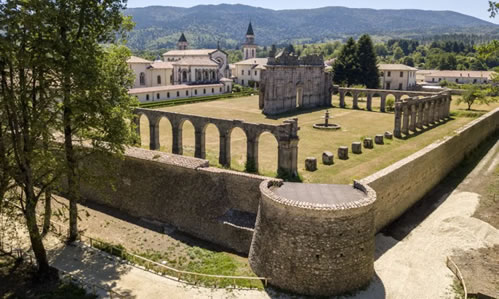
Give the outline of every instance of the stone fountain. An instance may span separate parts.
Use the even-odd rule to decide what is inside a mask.
[[[324,123],[313,124],[315,125],[313,126],[315,129],[330,130],[337,130],[341,128],[341,126],[337,124],[330,124],[329,121],[331,118],[329,110],[326,110],[325,115],[326,116],[322,117],[324,119]]]

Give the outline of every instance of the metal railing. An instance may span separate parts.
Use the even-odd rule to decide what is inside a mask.
[[[113,256],[120,257],[122,261],[126,261],[133,266],[149,271],[162,276],[167,276],[175,278],[179,281],[190,284],[194,283],[195,285],[204,280],[214,282],[214,288],[230,286],[234,288],[245,289],[237,284],[237,282],[246,281],[250,286],[246,288],[253,288],[253,282],[261,281],[266,288],[268,284],[268,278],[262,277],[236,276],[232,276],[208,274],[179,270],[174,268],[151,260],[138,255],[127,252],[123,249],[103,241],[94,238],[79,234],[79,239],[81,243],[108,253]],[[64,225],[50,219],[51,225],[51,231],[62,237],[68,236],[69,231],[64,229]],[[19,209],[19,206],[8,201],[4,201]],[[109,251],[103,250],[108,249]],[[211,287],[211,285],[206,286]]]

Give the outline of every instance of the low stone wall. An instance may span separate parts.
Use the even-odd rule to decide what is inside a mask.
[[[260,195],[259,186],[261,182],[270,178],[209,167],[208,161],[199,159],[134,148],[127,150],[124,160],[112,161],[114,188],[107,186],[96,187],[83,184],[82,189],[82,198],[114,208],[135,217],[142,217],[171,225],[194,236],[234,250],[241,253],[248,253],[254,229],[245,227],[241,228],[236,225],[229,225],[221,219],[229,210],[234,210],[251,213],[256,217]],[[99,168],[99,163],[88,162],[84,164],[92,172],[96,174],[110,172]]]
[[[377,198],[375,203],[376,211],[376,231],[378,231],[401,215],[433,188],[473,150],[489,136],[499,129],[499,107],[457,130],[454,134],[434,143],[406,158],[366,178],[362,179],[361,183],[368,185],[375,190]]]

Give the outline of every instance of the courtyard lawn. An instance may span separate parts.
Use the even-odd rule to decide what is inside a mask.
[[[373,112],[358,110],[335,108],[331,109],[332,122],[341,125],[342,129],[338,131],[324,131],[313,129],[313,124],[323,122],[322,118],[326,109],[314,110],[302,110],[273,118],[267,118],[258,107],[258,95],[240,98],[229,99],[164,108],[159,109],[175,112],[229,119],[240,119],[248,122],[278,124],[289,118],[297,117],[300,128],[299,156],[298,161],[299,172],[304,182],[315,183],[345,184],[367,176],[413,153],[439,139],[451,134],[455,130],[478,116],[499,106],[497,103],[489,106],[483,105],[476,105],[471,113],[467,112],[464,104],[457,106],[454,102],[451,109],[455,118],[423,133],[405,140],[399,139],[385,140],[385,145],[376,145],[373,150],[364,149],[361,155],[351,154],[351,143],[369,137],[389,131],[393,131],[394,117],[393,113],[379,113],[379,98],[373,98]],[[276,177],[277,161],[277,142],[271,134],[265,133],[259,137],[259,174]],[[242,130],[234,129],[231,136],[231,169],[243,170],[246,159],[246,136]],[[206,130],[206,153],[211,165],[218,166],[219,137],[217,128],[211,124]],[[171,126],[166,118],[160,121],[160,136],[161,150],[171,153],[172,139]],[[187,120],[183,127],[183,141],[184,155],[194,156],[194,128]],[[141,126],[142,146],[147,148],[149,143],[149,128],[146,117],[142,117]],[[314,172],[305,172],[304,165],[305,157],[316,157],[318,161],[318,170]],[[350,159],[345,161],[337,159],[337,148],[343,145],[350,147]],[[331,151],[335,156],[335,164],[331,166],[322,165],[322,155],[323,151]],[[334,107],[339,107],[339,97],[333,96]],[[365,110],[366,102],[360,98],[359,107]],[[347,107],[352,107],[352,98],[346,97]]]

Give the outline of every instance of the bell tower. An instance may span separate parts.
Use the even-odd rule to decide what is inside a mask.
[[[255,43],[255,36],[252,25],[251,20],[250,22],[247,30],[246,37],[246,42],[242,45],[243,57],[244,60],[255,58],[256,58],[256,54],[257,46]]]
[[[177,43],[177,49],[180,50],[187,50],[188,46],[188,43],[186,38],[184,34],[185,33],[182,33],[180,38],[178,42]]]

